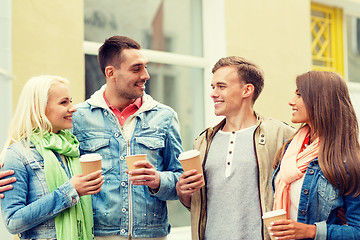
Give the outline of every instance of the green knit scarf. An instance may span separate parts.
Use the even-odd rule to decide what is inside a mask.
[[[72,176],[77,174],[81,174],[81,167],[78,159],[79,155],[79,143],[73,134],[72,134],[67,130],[61,130],[58,134],[52,133],[44,133],[43,137],[41,137],[38,131],[31,135],[30,140],[35,145],[36,149],[44,159],[44,167],[46,182],[50,192],[52,192],[69,180],[68,176],[62,167],[53,151],[65,156],[69,170]],[[93,227],[92,204],[90,195],[81,196],[79,203],[63,211],[55,217],[55,221],[56,235],[58,240],[85,240],[94,239],[93,234]]]

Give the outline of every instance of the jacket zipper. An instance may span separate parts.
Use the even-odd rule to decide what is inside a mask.
[[[131,185],[128,177],[128,192],[129,210],[128,208],[129,219],[128,223],[129,225],[128,235],[128,239],[131,240],[132,238],[132,231],[133,227],[132,223],[133,219],[132,210],[132,196]],[[127,139],[127,136],[123,133],[122,128],[122,127],[119,122],[119,121],[114,113],[109,109],[108,110],[108,111],[112,116],[116,123],[120,132],[125,139],[127,144],[127,155],[130,155],[131,151],[130,150],[130,139]],[[135,127],[134,128],[131,135],[133,134]],[[136,126],[136,123],[135,124]]]
[[[130,240],[132,237],[132,230],[133,226],[132,221],[133,223],[132,205],[132,193],[131,184],[128,177],[128,191],[129,209],[129,224],[128,239]],[[127,139],[127,155],[130,155],[130,141],[131,140]]]

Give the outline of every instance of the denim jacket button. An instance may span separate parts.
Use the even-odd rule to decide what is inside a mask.
[[[127,211],[126,208],[122,208],[122,212],[125,213]]]
[[[22,233],[19,233],[18,236],[20,239],[22,237]]]
[[[72,201],[74,204],[78,202],[77,201],[75,198],[72,198]]]
[[[301,210],[301,214],[305,216],[306,215],[306,211],[305,210]]]
[[[309,174],[312,174],[310,175],[314,174],[314,170],[312,169],[310,169],[309,172]]]
[[[308,195],[309,191],[306,189],[303,191],[305,195]]]
[[[126,183],[125,182],[121,182],[121,186],[124,186],[122,187],[126,186]]]
[[[114,134],[116,138],[119,137],[119,133],[116,133]]]
[[[120,160],[123,160],[126,159],[122,156],[120,156]]]
[[[121,233],[125,233],[127,231],[125,229],[121,229]]]

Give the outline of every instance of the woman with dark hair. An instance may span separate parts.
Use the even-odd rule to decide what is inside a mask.
[[[359,134],[358,124],[354,109],[351,103],[348,90],[346,84],[338,74],[331,72],[310,71],[297,77],[296,82],[297,87],[294,98],[288,103],[293,109],[292,118],[292,123],[302,123],[301,127],[290,140],[279,151],[274,160],[273,186],[275,189],[274,210],[283,209],[287,211],[287,220],[274,221],[269,229],[271,235],[277,239],[360,239],[360,148],[358,140]],[[340,220],[339,209],[345,212],[347,223]]]

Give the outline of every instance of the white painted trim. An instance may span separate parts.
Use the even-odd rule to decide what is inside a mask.
[[[226,44],[225,21],[225,4],[224,0],[203,0],[203,23],[204,53],[204,57],[208,60],[209,64],[204,70],[204,92],[205,102],[204,100],[205,125],[206,127],[215,125],[217,123],[221,120],[221,117],[215,117],[214,112],[213,102],[210,98],[211,85],[212,75],[212,68],[215,63],[221,58],[227,56]]]
[[[323,4],[324,5],[342,8],[348,14],[360,17],[360,0],[315,0],[311,2]]]
[[[147,57],[150,62],[166,64],[171,64],[189,67],[196,67],[203,68],[207,66],[208,66],[208,62],[205,58],[197,57],[186,55],[167,52],[152,50],[146,49],[142,49],[142,51],[146,57]],[[85,53],[91,55],[96,55],[98,54],[98,50],[102,43],[98,43],[94,42],[84,41],[83,44],[83,48]]]
[[[360,94],[360,83],[350,82],[346,82],[348,87],[351,91],[359,92]]]

